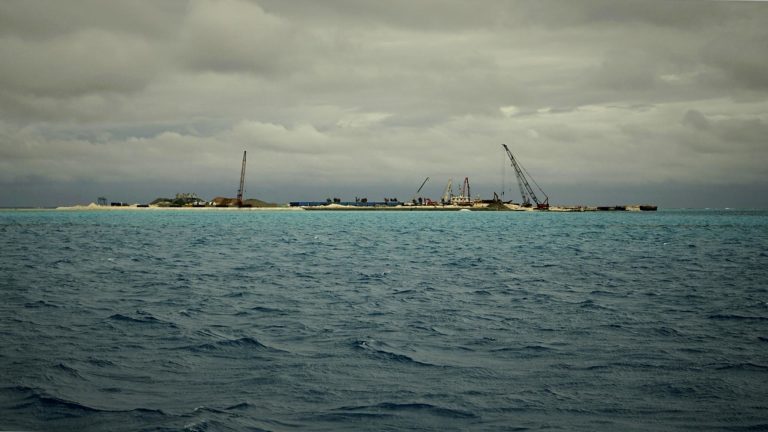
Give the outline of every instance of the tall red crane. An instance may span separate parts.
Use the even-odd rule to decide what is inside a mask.
[[[242,206],[243,204],[244,185],[244,181],[246,165],[246,151],[244,151],[242,163],[241,173],[239,187],[237,195],[237,202],[238,206]]]
[[[525,207],[532,207],[531,199],[536,203],[537,209],[541,209],[544,210],[549,209],[548,197],[531,176],[531,179],[540,191],[545,197],[544,201],[540,201],[531,187],[526,177],[523,173],[524,169],[516,160],[509,149],[506,144],[502,144],[511,162],[511,164],[515,171],[523,201],[522,205]]]

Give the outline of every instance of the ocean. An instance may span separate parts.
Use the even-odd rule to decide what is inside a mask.
[[[512,431],[535,430],[596,431],[768,430],[768,211],[664,210],[657,212],[308,212],[139,210],[135,211],[0,211],[0,430],[51,431],[452,431]]]

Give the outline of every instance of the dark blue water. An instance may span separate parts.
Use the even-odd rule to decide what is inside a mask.
[[[187,211],[61,212],[0,211],[0,430],[212,430],[490,430],[768,430],[768,211],[661,211],[657,213],[582,213],[454,212],[448,213]]]

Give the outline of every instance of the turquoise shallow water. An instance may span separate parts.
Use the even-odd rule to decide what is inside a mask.
[[[145,211],[108,212],[0,211],[0,430],[386,430],[768,430],[768,211],[688,211],[647,213],[590,213],[576,214],[498,212],[404,213],[378,212],[201,212]]]

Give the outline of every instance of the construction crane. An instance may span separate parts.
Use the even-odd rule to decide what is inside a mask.
[[[449,179],[447,185],[441,198],[441,203],[444,204],[450,204],[452,196],[453,196],[452,183],[452,179]]]
[[[237,206],[243,206],[244,183],[246,164],[246,151],[244,151],[242,163],[241,173],[239,187],[237,195]]]
[[[522,204],[523,207],[532,207],[531,200],[536,204],[536,208],[544,210],[549,209],[548,197],[541,188],[529,174],[528,175],[540,191],[545,198],[544,201],[540,201],[531,187],[524,173],[528,173],[516,160],[506,144],[502,144],[511,162],[512,167],[515,171],[523,201]]]
[[[416,200],[419,194],[426,183],[426,182],[431,178],[427,177],[425,179],[414,195],[411,200],[411,202],[415,204],[416,202]]]
[[[462,186],[462,196],[466,197],[469,201],[470,203],[471,201],[471,197],[470,186],[468,177],[465,177],[464,182]]]
[[[465,177],[462,186],[460,190],[460,195],[451,197],[451,204],[455,205],[464,206],[471,206],[473,203],[471,196],[469,181],[468,177]]]

